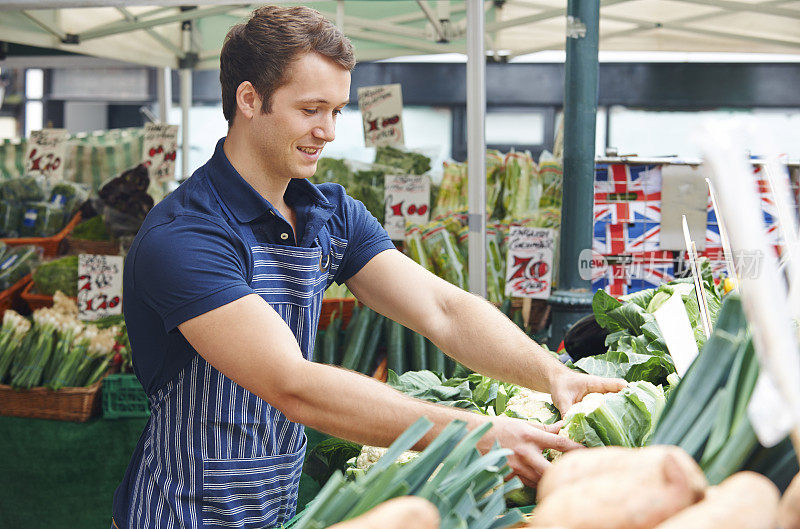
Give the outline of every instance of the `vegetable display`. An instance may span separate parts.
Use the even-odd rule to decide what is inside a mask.
[[[607,353],[579,359],[575,365],[585,372],[601,376],[623,378],[629,381],[644,380],[657,384],[666,384],[668,376],[675,372],[675,367],[653,313],[673,295],[680,296],[693,329],[698,348],[702,347],[705,341],[695,289],[691,278],[676,280],[653,289],[644,290],[615,299],[602,290],[596,291],[592,304],[593,313],[598,324],[610,333],[606,338]],[[711,277],[708,261],[704,259],[701,266],[707,274],[704,283],[712,325],[716,320],[721,305],[720,296]]]
[[[0,291],[8,289],[38,266],[40,259],[41,250],[34,246],[25,245],[12,247],[3,245],[0,249]]]
[[[88,197],[88,190],[79,184],[63,182],[51,186],[42,178],[27,176],[26,177],[9,179],[0,182],[0,236],[13,238],[22,237],[49,237],[62,230],[82,204]]]
[[[60,291],[70,297],[77,297],[78,270],[79,260],[77,255],[63,257],[46,262],[38,266],[33,273],[33,279],[36,291],[39,293],[52,296],[56,291]]]
[[[32,322],[9,309],[5,312],[0,330],[0,383],[7,383],[16,389],[27,389],[38,386],[44,386],[55,390],[65,387],[76,387],[89,386],[100,380],[107,370],[118,348],[117,344],[125,331],[119,326],[113,325],[102,328],[98,325],[83,323],[77,319],[78,311],[76,302],[56,291],[53,308],[40,308],[33,313]]]

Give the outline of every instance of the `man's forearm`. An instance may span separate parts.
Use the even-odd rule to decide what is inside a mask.
[[[528,387],[539,391],[550,392],[550,383],[557,374],[567,371],[561,363],[532,340],[504,315],[486,300],[462,291],[451,295],[447,306],[443,309],[448,316],[442,319],[445,323],[433,332],[437,335],[430,337],[442,350],[469,368],[490,377]]]
[[[420,417],[425,416],[433,422],[434,426],[415,448],[421,449],[436,437],[447,424],[456,419],[465,421],[470,429],[489,421],[488,417],[462,410],[426,402],[407,396],[376,380],[354,372],[321,364],[305,362],[296,379],[296,391],[291,391],[284,402],[276,403],[291,420],[302,423],[310,427],[338,437],[373,446],[387,446]]]

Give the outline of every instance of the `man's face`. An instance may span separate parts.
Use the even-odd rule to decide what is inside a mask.
[[[326,143],[334,141],[336,117],[348,102],[351,76],[350,72],[326,57],[311,51],[291,63],[288,73],[288,82],[276,90],[272,97],[271,112],[257,114],[253,119],[251,125],[256,145],[261,151],[261,161],[269,176],[281,178],[309,178],[315,173],[318,160]]]

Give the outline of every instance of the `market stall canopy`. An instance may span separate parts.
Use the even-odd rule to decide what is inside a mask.
[[[0,2],[0,34],[3,41],[120,60],[159,67],[217,68],[221,42],[230,27],[244,20],[257,4],[201,1],[190,4],[166,0],[146,2],[135,6],[128,2],[91,0],[45,0],[38,2]],[[800,0],[605,0],[601,2],[600,50],[739,52],[800,54]],[[341,26],[354,43],[359,62],[422,54],[466,53],[466,6],[463,0],[416,1],[322,0],[302,3],[314,7]],[[538,51],[563,49],[567,32],[581,34],[581,21],[567,21],[565,0],[497,0],[485,2],[487,54],[503,61]],[[191,20],[191,39],[183,30]]]

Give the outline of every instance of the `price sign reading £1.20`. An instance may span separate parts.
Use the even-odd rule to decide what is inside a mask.
[[[506,285],[506,295],[539,299],[547,299],[550,294],[552,279],[552,269],[554,246],[554,230],[550,229],[513,226],[510,229],[507,256]]]
[[[385,175],[385,221],[384,226],[392,240],[404,240],[406,221],[418,224],[423,224],[428,222],[430,214],[430,180],[428,176],[400,175]]]
[[[28,140],[25,157],[25,175],[43,175],[50,183],[62,180],[63,176],[67,151],[67,142],[70,134],[64,129],[44,129],[42,130],[32,131]]]
[[[402,97],[400,84],[392,84],[379,86],[363,87],[358,88],[358,102],[362,117],[365,141],[366,147],[374,147],[387,145],[404,146],[404,140],[402,120]]]
[[[172,180],[175,174],[178,126],[158,123],[146,123],[143,141],[143,163],[147,166],[151,180],[161,183]]]
[[[122,277],[123,257],[117,256],[86,254],[80,254],[78,266],[78,302],[80,319],[92,321],[111,315],[119,315],[122,311]]]

